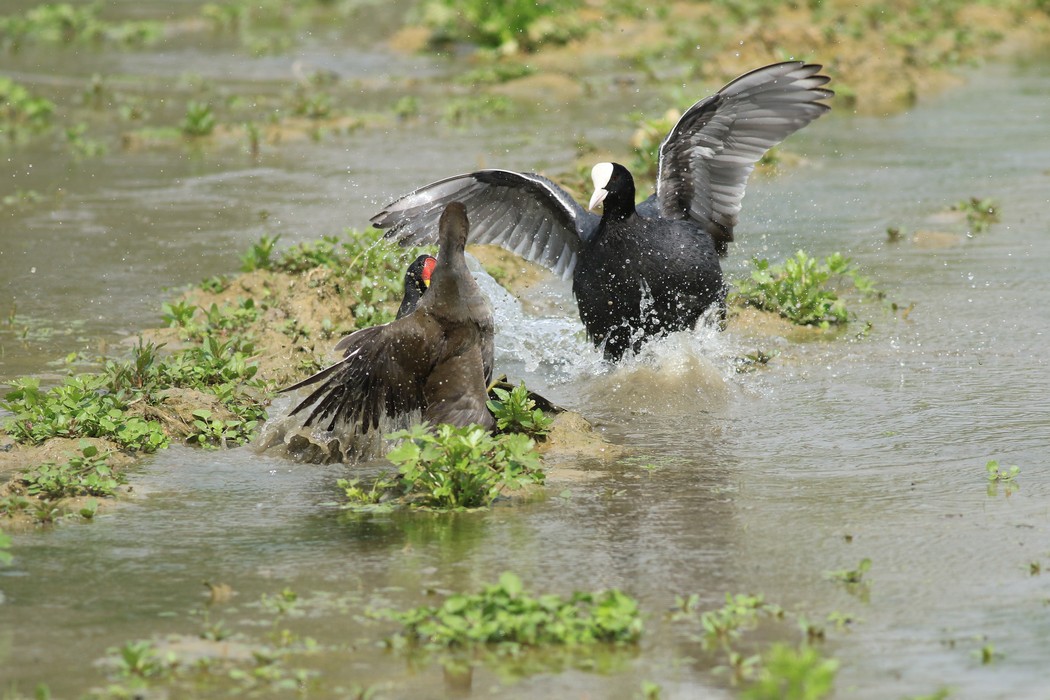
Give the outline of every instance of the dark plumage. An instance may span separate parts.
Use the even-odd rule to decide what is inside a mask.
[[[421,297],[428,290],[436,261],[435,257],[424,254],[417,257],[408,267],[404,279],[404,295],[395,317],[399,319],[414,311]]]
[[[471,243],[498,244],[565,277],[571,276],[582,319],[595,345],[603,344],[606,358],[614,361],[649,338],[692,326],[708,308],[723,308],[725,293],[718,257],[727,252],[750,173],[759,159],[770,148],[830,109],[822,101],[832,96],[820,66],[796,61],[770,65],[743,75],[688,109],[661,144],[655,193],[636,207],[633,179],[625,167],[610,163],[597,164],[591,174],[596,190],[591,206],[604,202],[602,217],[584,210],[568,193],[541,175],[488,169],[443,179],[399,198],[371,219],[374,225],[406,244],[433,242],[432,222],[448,201],[461,201],[472,209]]]
[[[423,419],[433,424],[446,423],[462,426],[475,423],[491,430],[495,423],[486,406],[486,386],[491,377],[493,350],[493,321],[491,307],[465,265],[464,249],[469,229],[465,206],[457,202],[447,204],[438,223],[440,247],[430,286],[412,312],[392,322],[356,331],[340,340],[335,349],[345,351],[343,360],[286,389],[290,391],[320,382],[324,382],[291,411],[292,416],[312,406],[303,426],[318,424],[330,431],[342,423],[362,433],[378,428],[382,416],[397,417],[420,409]]]

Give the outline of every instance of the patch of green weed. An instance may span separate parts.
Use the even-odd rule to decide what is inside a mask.
[[[819,700],[826,697],[831,693],[839,665],[837,659],[825,658],[816,647],[803,645],[798,648],[777,642],[763,656],[763,663],[753,684],[746,688],[741,696],[746,700]]]
[[[113,387],[105,375],[80,374],[66,377],[63,383],[44,391],[40,388],[38,378],[16,378],[0,406],[15,415],[7,422],[6,429],[17,441],[38,444],[52,437],[108,437],[127,449],[151,452],[168,443],[159,423],[132,416],[127,413],[130,398],[124,387]]]
[[[519,385],[510,391],[497,387],[491,389],[498,399],[486,401],[497,422],[497,429],[502,432],[521,433],[534,438],[546,435],[552,423],[552,419],[535,406],[535,402],[530,396],[523,380]]]
[[[478,594],[452,594],[438,607],[424,606],[403,612],[385,611],[383,615],[404,624],[404,636],[414,642],[433,648],[466,647],[477,645],[494,645],[513,653],[524,647],[551,645],[573,646],[600,643],[636,643],[641,636],[643,625],[636,600],[616,589],[598,593],[575,592],[566,599],[553,594],[534,596],[525,591],[518,575],[504,571],[497,584],[487,586]]]
[[[857,272],[848,258],[836,252],[821,262],[801,251],[780,265],[771,265],[767,259],[753,259],[754,269],[748,279],[738,283],[735,296],[741,303],[775,313],[798,325],[815,325],[823,327],[847,323],[849,316],[844,302],[831,285],[837,279],[847,278],[859,292],[868,295],[878,295],[871,281]]]
[[[185,135],[191,137],[202,137],[210,135],[214,131],[217,121],[213,109],[208,103],[192,100],[187,105],[185,114],[179,125],[181,132]]]
[[[986,198],[970,197],[951,206],[953,210],[960,211],[965,214],[970,233],[977,234],[986,232],[992,224],[1000,222],[1000,206],[994,198]]]
[[[55,500],[63,498],[88,495],[106,497],[115,495],[118,488],[125,480],[122,475],[115,473],[108,464],[109,452],[99,452],[98,448],[84,441],[80,441],[80,455],[71,455],[68,461],[60,464],[48,462],[25,471],[16,478],[28,495],[47,500]]]
[[[476,426],[457,427],[441,424],[432,429],[422,425],[409,430],[392,433],[389,438],[404,441],[386,456],[399,470],[404,495],[416,505],[441,509],[475,508],[488,506],[505,489],[519,489],[528,484],[543,483],[545,477],[531,439],[518,433],[495,436]]]
[[[13,50],[27,43],[62,44],[87,43],[104,43],[122,45],[141,45],[153,42],[161,36],[161,24],[150,21],[132,21],[110,22],[99,17],[103,4],[98,2],[89,4],[51,3],[37,5],[20,14],[0,16],[0,46]]]
[[[528,52],[546,43],[563,43],[587,31],[587,26],[575,19],[572,13],[582,4],[577,0],[428,0],[421,8],[423,23],[433,29],[435,43],[466,41],[507,53],[523,50]]]
[[[12,139],[20,129],[40,131],[50,125],[55,105],[47,99],[33,95],[26,87],[5,76],[0,76],[0,133]]]

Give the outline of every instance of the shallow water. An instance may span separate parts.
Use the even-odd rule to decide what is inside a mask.
[[[836,697],[899,698],[950,687],[959,698],[1045,698],[1050,638],[1047,575],[1030,575],[1031,562],[1050,569],[1050,400],[1046,390],[1050,243],[1047,229],[1050,72],[1042,65],[981,68],[963,87],[927,100],[908,114],[880,119],[834,113],[791,139],[790,149],[807,155],[805,164],[751,183],[727,270],[731,279],[753,254],[779,260],[801,248],[815,255],[846,252],[901,306],[915,305],[905,320],[871,303],[858,309],[874,325],[867,335],[810,342],[764,341],[782,352],[765,371],[735,375],[731,358],[755,345],[737,332],[668,339],[643,360],[610,371],[571,331],[580,327],[569,313],[536,319],[509,304],[499,312],[498,363],[595,422],[630,454],[617,461],[583,460],[554,468],[546,499],[471,514],[347,517],[332,505],[344,467],[297,465],[243,450],[210,453],[175,447],[147,461],[133,480],[138,498],[95,522],[15,537],[15,564],[0,572],[0,686],[27,690],[44,681],[58,697],[73,697],[104,679],[96,661],[125,640],[200,632],[204,580],[229,583],[238,595],[209,614],[246,634],[266,616],[255,602],[288,586],[300,594],[304,616],[289,623],[327,646],[301,663],[325,672],[324,688],[378,684],[381,697],[443,697],[461,693],[436,664],[413,663],[374,646],[391,627],[362,617],[365,608],[433,603],[426,591],[474,590],[510,568],[539,593],[619,587],[640,599],[648,630],[636,654],[612,655],[606,674],[574,669],[509,680],[482,664],[473,673],[474,696],[637,698],[642,680],[660,683],[665,698],[721,697],[732,693],[687,637],[696,627],[663,619],[677,596],[697,593],[704,609],[719,606],[727,592],[751,592],[817,620],[836,610],[862,618],[847,631],[828,630],[827,652],[842,661]],[[471,130],[414,127],[265,150],[258,163],[239,153],[120,152],[74,166],[47,148],[11,150],[15,189],[63,187],[62,197],[6,213],[0,238],[0,305],[60,330],[82,320],[73,333],[22,343],[1,335],[0,379],[46,370],[46,362],[157,323],[166,288],[236,269],[239,254],[263,232],[281,232],[286,244],[364,223],[382,201],[432,179],[483,164],[536,170],[570,161],[584,108],[576,104],[562,111],[541,105],[527,122],[499,121]],[[946,206],[969,196],[996,197],[1004,218],[987,233],[940,247],[885,242],[887,225],[963,233],[964,225],[939,216]],[[873,562],[865,595],[852,595],[824,576],[867,558]],[[987,492],[984,465],[990,459],[1021,466],[1020,489]],[[654,101],[652,95],[614,92],[602,98],[623,114]],[[389,68],[393,84],[417,67],[359,47],[369,61]],[[257,79],[237,58],[212,68],[232,81]],[[987,643],[1002,655],[986,666],[974,655]],[[595,141],[626,136],[618,124],[603,126]],[[568,285],[552,284],[554,298],[567,306]],[[139,64],[133,57],[101,55],[97,60]],[[142,70],[169,71],[158,58]]]

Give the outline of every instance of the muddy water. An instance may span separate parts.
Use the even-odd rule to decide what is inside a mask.
[[[926,101],[908,114],[879,120],[834,114],[791,141],[809,160],[779,177],[752,182],[728,271],[732,277],[752,254],[779,260],[797,250],[849,253],[900,306],[915,305],[905,320],[874,305],[859,307],[872,331],[828,341],[751,340],[739,331],[671,339],[637,362],[610,371],[566,332],[578,327],[567,312],[535,318],[510,305],[500,310],[499,362],[595,421],[610,439],[631,448],[625,460],[568,462],[553,470],[547,499],[453,517],[416,514],[348,518],[331,505],[345,468],[296,465],[241,450],[220,453],[174,448],[151,459],[134,479],[138,499],[96,522],[15,537],[16,564],[0,572],[0,681],[24,691],[44,681],[58,697],[73,697],[104,680],[97,660],[126,640],[201,632],[204,580],[229,583],[237,595],[208,614],[249,639],[264,637],[269,614],[259,597],[291,587],[302,601],[288,625],[322,643],[322,651],[297,657],[297,664],[323,672],[322,689],[376,684],[382,697],[444,697],[465,692],[439,665],[383,652],[374,644],[392,628],[362,616],[365,608],[432,603],[428,591],[472,590],[511,568],[534,590],[560,593],[617,586],[637,597],[647,614],[647,633],[638,650],[597,660],[602,673],[569,668],[512,679],[483,664],[473,672],[474,696],[636,698],[643,680],[660,683],[664,697],[719,697],[733,694],[688,636],[693,627],[663,617],[677,596],[697,593],[704,608],[717,607],[727,592],[752,592],[818,621],[835,610],[861,619],[844,632],[829,627],[825,651],[842,661],[837,697],[893,698],[952,688],[954,698],[1039,698],[1047,695],[1049,574],[1030,575],[1032,562],[1050,571],[1050,403],[1046,389],[1050,245],[1047,239],[1050,77],[1045,65],[985,68],[960,89]],[[40,204],[3,213],[0,298],[38,326],[73,332],[18,343],[5,334],[0,379],[45,370],[48,359],[112,341],[156,320],[164,288],[233,270],[245,246],[266,231],[301,241],[363,223],[381,201],[428,180],[481,164],[541,169],[570,161],[580,126],[594,121],[579,103],[564,108],[541,104],[524,121],[495,122],[466,130],[419,126],[265,150],[258,162],[239,152],[120,152],[74,165],[48,145],[11,150],[13,188],[63,192]],[[964,225],[940,214],[946,205],[972,195],[999,199],[1004,221],[978,237],[931,236],[923,231],[962,235]],[[983,467],[988,459],[1021,466],[1020,489],[987,491]],[[825,579],[825,571],[854,567],[865,556],[873,561],[866,590],[850,592]],[[737,376],[730,359],[757,346],[782,351],[766,371]],[[654,95],[616,91],[601,98],[615,116],[657,103]],[[365,51],[398,82],[415,67]],[[551,284],[548,306],[568,308],[567,285]],[[228,59],[230,80],[255,79],[239,59]],[[618,121],[591,136],[600,143],[624,137]],[[909,229],[901,243],[886,242],[888,224]],[[988,665],[975,654],[988,643],[998,655]],[[92,69],[70,69],[67,91]],[[37,75],[22,56],[21,75]],[[92,60],[136,62],[101,54]]]

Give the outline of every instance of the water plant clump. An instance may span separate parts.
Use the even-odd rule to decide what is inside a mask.
[[[101,372],[70,375],[56,386],[43,390],[37,378],[19,378],[1,402],[0,406],[13,414],[4,428],[18,442],[39,444],[53,437],[100,437],[109,439],[124,449],[149,453],[168,445],[170,438],[161,422],[155,419],[170,390],[179,388],[200,390],[215,397],[233,416],[225,419],[221,431],[209,423],[197,425],[196,420],[207,420],[200,414],[187,421],[192,425],[182,433],[196,437],[196,444],[242,444],[248,440],[265,414],[262,405],[263,384],[253,379],[259,367],[250,358],[253,353],[252,345],[239,336],[222,342],[213,335],[207,335],[200,343],[164,357],[159,354],[160,347],[151,343],[138,344],[129,360],[107,360]],[[202,430],[207,439],[201,441]]]
[[[514,53],[520,51],[532,51],[544,44],[563,43],[588,31],[587,25],[576,19],[572,12],[582,5],[578,0],[429,0],[420,8],[424,24],[433,29],[432,41],[437,45],[462,41],[474,43],[485,48],[497,49],[502,53]]]
[[[821,262],[799,250],[795,255],[780,265],[771,265],[767,259],[753,259],[754,269],[749,278],[738,283],[734,296],[738,303],[776,313],[798,325],[812,325],[826,327],[848,323],[849,315],[844,303],[831,284],[838,279],[847,278],[860,293],[867,295],[878,295],[870,279],[858,274],[850,259],[836,252]]]
[[[150,21],[131,21],[111,22],[100,18],[101,3],[77,5],[66,3],[49,3],[33,7],[20,14],[0,16],[0,48],[15,50],[27,43],[55,44],[102,43],[128,46],[148,44],[158,39],[162,33],[162,27],[159,23]]]
[[[55,106],[51,101],[33,94],[24,86],[5,76],[0,76],[0,135],[5,135],[10,139],[14,138],[19,131],[26,129],[33,131],[38,131],[46,128],[50,125]]]
[[[5,429],[16,441],[38,445],[53,437],[106,437],[124,448],[149,453],[167,445],[168,439],[159,423],[131,415],[128,411],[131,401],[129,392],[110,383],[109,377],[101,374],[79,374],[66,377],[62,383],[49,389],[41,389],[38,378],[18,378],[12,383],[13,387],[0,402],[0,406],[15,415],[5,424]]]
[[[17,483],[24,489],[27,495],[46,500],[52,500],[80,496],[91,496],[110,497],[115,495],[120,485],[125,483],[125,478],[110,467],[108,463],[109,452],[100,452],[96,446],[81,440],[79,447],[79,454],[70,455],[69,459],[62,463],[48,462],[24,471],[17,479]]]
[[[551,594],[535,596],[525,590],[519,577],[511,572],[503,572],[498,583],[486,586],[478,594],[452,594],[439,606],[423,606],[402,612],[384,611],[379,614],[404,624],[403,637],[411,642],[431,648],[449,648],[491,645],[499,650],[514,654],[522,649],[550,645],[576,646],[601,643],[632,644],[638,642],[643,630],[643,623],[636,600],[616,589],[595,593],[575,592],[567,598]]]
[[[713,671],[731,674],[734,683],[745,684],[742,697],[763,700],[777,698],[793,698],[797,700],[817,700],[829,695],[839,664],[837,660],[825,658],[814,644],[824,640],[824,627],[810,623],[802,614],[788,612],[776,604],[767,603],[761,595],[727,594],[722,607],[702,612],[698,610],[699,596],[678,597],[672,620],[699,623],[700,631],[693,635],[705,651],[718,653],[725,661]],[[744,638],[744,633],[767,627],[769,622],[795,622],[803,637],[797,645],[776,641],[762,641]],[[832,613],[827,620],[854,618],[838,613]],[[772,630],[767,628],[761,639],[766,640]]]
[[[517,433],[493,436],[478,426],[457,427],[444,424],[431,429],[424,425],[391,434],[390,438],[404,441],[386,456],[399,470],[402,494],[417,506],[444,509],[488,507],[505,490],[518,490],[530,484],[542,484],[545,478],[532,439]]]
[[[952,205],[952,209],[964,213],[971,234],[978,234],[986,232],[994,223],[998,223],[1000,219],[1000,207],[997,201],[992,198],[971,197]]]
[[[509,391],[499,387],[494,387],[490,390],[497,397],[486,404],[497,421],[497,429],[502,432],[522,433],[534,438],[545,436],[548,432],[553,420],[536,406],[535,400],[530,397],[528,390],[523,382]]]

